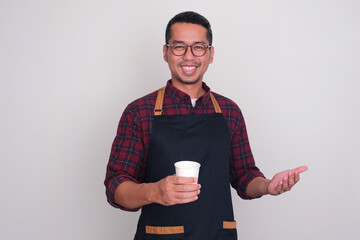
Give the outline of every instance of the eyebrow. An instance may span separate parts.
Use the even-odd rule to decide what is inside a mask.
[[[177,43],[182,43],[187,45],[189,44],[186,44],[186,43],[182,41],[174,40],[172,43],[172,44]],[[203,41],[197,41],[192,44],[195,44],[201,43],[207,45],[204,41]]]

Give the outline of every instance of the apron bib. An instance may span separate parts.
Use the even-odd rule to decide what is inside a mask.
[[[212,114],[176,115],[162,115],[162,104],[165,88],[161,88],[159,92],[155,107],[155,112],[150,139],[149,153],[146,159],[147,168],[145,182],[156,182],[175,173],[174,163],[183,160],[195,161],[201,164],[198,181],[201,186],[201,192],[195,202],[170,206],[165,206],[155,203],[143,206],[139,220],[135,240],[173,240],[177,239],[196,240],[237,240],[236,224],[234,220],[230,189],[229,176],[231,136],[228,126],[214,97],[210,94],[216,113]]]

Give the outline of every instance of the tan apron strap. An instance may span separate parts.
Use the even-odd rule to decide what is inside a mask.
[[[215,112],[218,113],[222,113],[218,103],[217,101],[211,92],[210,91],[210,96],[215,109]]]
[[[165,87],[161,87],[163,88],[160,88],[157,94],[157,97],[155,105],[154,114],[155,115],[162,115],[162,110],[163,102],[165,91]]]
[[[162,115],[163,100],[164,98],[165,91],[165,87],[161,88],[160,88],[157,94],[157,97],[155,105],[154,114],[155,116]],[[218,103],[217,101],[211,92],[210,91],[210,96],[216,113],[222,113]]]

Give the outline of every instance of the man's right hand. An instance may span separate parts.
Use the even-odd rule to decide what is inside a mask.
[[[157,182],[151,183],[143,183],[139,184],[132,181],[124,181],[116,188],[114,199],[115,203],[127,209],[136,210],[141,207],[148,204],[155,203],[161,204],[167,206],[192,202],[197,200],[200,192],[200,184],[196,184],[197,179],[192,177],[179,177],[175,175],[171,175]]]
[[[157,182],[158,191],[156,191],[157,195],[155,198],[155,202],[163,205],[168,206],[178,204],[182,204],[192,202],[197,200],[200,193],[201,184],[196,184],[197,179],[192,177],[180,177],[175,175],[171,175]]]

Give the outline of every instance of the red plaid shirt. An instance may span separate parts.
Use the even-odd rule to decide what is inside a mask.
[[[146,157],[149,151],[149,143],[157,92],[156,91],[129,104],[125,110],[120,120],[118,127],[117,134],[113,142],[105,179],[106,193],[108,201],[112,206],[130,211],[134,211],[139,209],[125,209],[114,202],[114,197],[115,191],[119,184],[129,180],[138,183],[144,182],[145,171],[146,167]],[[231,163],[229,177],[229,181],[242,199],[250,199],[245,193],[248,183],[256,177],[265,177],[255,165],[249,143],[244,119],[240,109],[233,101],[218,94],[214,93],[213,94],[218,102],[229,128],[231,132]],[[169,79],[166,86],[163,107],[163,115],[192,114],[207,114],[215,112],[209,93],[211,89],[203,82],[203,87],[206,92],[203,96],[198,99],[195,107],[192,107],[191,100],[189,96],[173,87]]]

